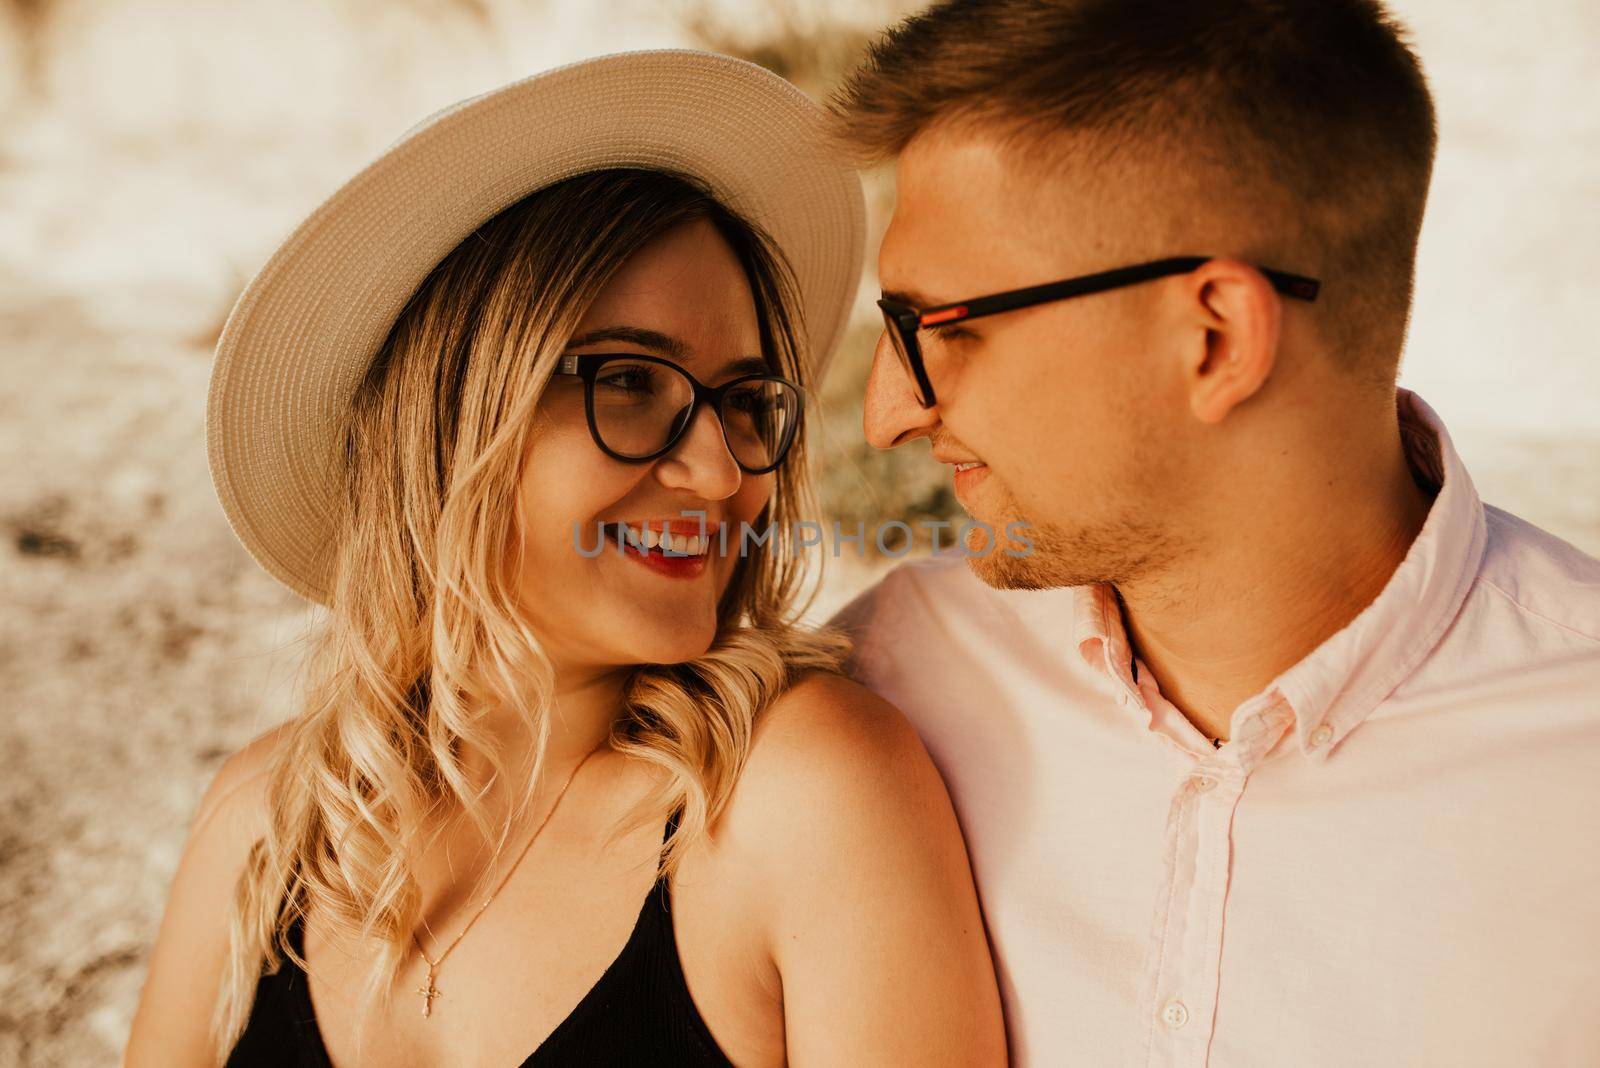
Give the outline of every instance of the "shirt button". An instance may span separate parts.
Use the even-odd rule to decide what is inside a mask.
[[[1200,792],[1209,792],[1218,784],[1215,778],[1207,776],[1201,776],[1194,780],[1195,789]]]
[[[1168,1027],[1175,1029],[1183,1027],[1188,1022],[1188,1011],[1181,1001],[1174,1000],[1168,1003],[1162,1010],[1161,1018]]]
[[[1309,743],[1311,747],[1319,747],[1330,741],[1333,735],[1333,729],[1325,724],[1316,728],[1309,737]]]

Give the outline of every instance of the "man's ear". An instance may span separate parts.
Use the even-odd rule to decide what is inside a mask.
[[[1218,423],[1261,388],[1275,367],[1280,333],[1282,308],[1278,295],[1261,271],[1238,259],[1220,258],[1209,261],[1184,277],[1184,295],[1192,322],[1199,327],[1197,343],[1184,356],[1192,412],[1204,423]]]

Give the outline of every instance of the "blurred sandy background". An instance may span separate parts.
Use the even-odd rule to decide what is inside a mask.
[[[237,291],[281,238],[328,193],[414,122],[445,104],[560,62],[624,48],[690,45],[734,51],[776,68],[819,96],[856,56],[869,30],[912,6],[902,0],[631,2],[627,0],[280,0],[268,5],[192,0],[0,0],[0,763],[0,1065],[114,1064],[134,1008],[147,950],[195,801],[223,755],[287,714],[303,606],[258,570],[234,541],[211,492],[202,443],[210,349]],[[1422,251],[1418,300],[1403,377],[1444,415],[1484,497],[1600,554],[1600,97],[1600,7],[1591,0],[1404,0],[1393,5],[1412,26],[1441,108],[1442,146]],[[859,443],[859,388],[875,328],[865,314],[825,388],[825,505],[847,523],[948,514],[954,504],[921,449],[878,456]],[[879,565],[844,558],[833,565],[819,602],[820,615],[868,581]],[[892,194],[881,180],[871,194],[879,225]]]

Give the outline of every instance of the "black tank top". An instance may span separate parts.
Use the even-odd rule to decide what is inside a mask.
[[[640,1065],[731,1066],[708,1030],[689,993],[678,956],[671,915],[670,885],[660,878],[646,898],[627,944],[572,1012],[522,1064],[520,1068]],[[304,972],[285,957],[277,971],[260,979],[248,1024],[226,1063],[226,1068],[332,1068],[318,1028]],[[291,945],[303,956],[303,926],[297,918],[286,933]],[[667,836],[676,824],[676,813],[667,823]]]

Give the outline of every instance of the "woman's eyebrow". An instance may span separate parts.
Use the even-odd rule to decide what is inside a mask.
[[[680,363],[689,363],[693,358],[688,345],[680,339],[652,329],[624,326],[596,329],[570,339],[569,347],[579,347],[607,341],[621,341],[649,349]],[[727,377],[768,373],[770,369],[768,362],[761,356],[747,355],[733,360],[718,370],[718,374]]]
[[[746,356],[730,361],[727,365],[720,369],[719,373],[730,378],[753,374],[768,374],[771,370],[766,360],[758,356]]]
[[[640,346],[679,361],[689,359],[689,348],[682,340],[652,329],[627,326],[600,328],[574,337],[569,342],[569,346],[576,347],[607,341],[619,341]]]

